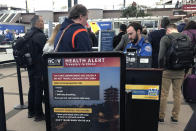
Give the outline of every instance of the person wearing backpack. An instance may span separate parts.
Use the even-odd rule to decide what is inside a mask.
[[[166,35],[162,37],[161,41],[160,42],[160,48],[159,52],[158,61],[159,67],[164,68],[163,74],[162,77],[162,85],[161,94],[160,107],[159,118],[159,122],[164,122],[166,106],[167,104],[167,99],[169,92],[170,87],[172,84],[173,91],[174,105],[172,111],[171,121],[174,122],[178,122],[178,118],[180,110],[181,100],[181,87],[184,77],[185,73],[184,70],[190,67],[193,61],[193,52],[191,46],[190,38],[186,35],[178,32],[177,28],[175,24],[171,24],[167,26],[166,31]]]
[[[30,31],[26,33],[33,33],[32,38],[31,36],[30,54],[32,58],[32,65],[27,66],[28,73],[29,79],[29,86],[30,84],[28,95],[28,118],[30,118],[34,117],[34,121],[40,121],[45,119],[44,116],[42,107],[42,103],[43,85],[43,72],[44,68],[43,65],[44,65],[42,57],[43,51],[42,51],[44,46],[46,42],[46,37],[44,33],[43,34],[44,25],[43,18],[40,16],[36,15],[31,19],[31,23],[32,27]]]

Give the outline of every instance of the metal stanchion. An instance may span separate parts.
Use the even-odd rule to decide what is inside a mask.
[[[27,107],[28,106],[24,105],[23,95],[22,86],[21,75],[20,68],[17,64],[16,69],[17,67],[17,73],[18,83],[19,93],[20,101],[20,105],[15,106],[14,108],[17,109],[27,109]]]
[[[4,88],[0,87],[0,106],[1,104],[0,109],[0,131],[6,131],[6,125],[5,112],[4,98],[3,89]]]

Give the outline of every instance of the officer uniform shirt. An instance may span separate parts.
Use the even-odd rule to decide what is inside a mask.
[[[127,44],[127,45],[124,51],[126,53],[128,48],[136,48],[137,50],[137,55],[140,56],[151,56],[152,54],[152,47],[150,43],[146,42],[144,38],[142,37],[138,43],[136,44],[131,43],[131,42]]]

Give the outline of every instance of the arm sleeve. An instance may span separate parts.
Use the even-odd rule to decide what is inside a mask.
[[[147,38],[148,42],[152,44],[152,33],[149,33]]]
[[[113,47],[114,49],[116,44],[117,46],[117,36],[114,36],[113,41]]]
[[[150,43],[148,43],[145,47],[144,51],[145,49],[144,54],[143,56],[152,56],[152,47]]]
[[[124,50],[122,49],[125,42],[126,42],[125,39],[125,35],[123,35],[119,43],[114,50],[115,51],[117,51]]]
[[[194,35],[193,33],[186,31],[181,32],[186,35],[190,38],[191,41],[193,41]]]
[[[168,42],[167,41],[169,40],[167,36],[166,36],[162,37],[162,39],[160,41],[160,46],[158,60],[159,67],[161,67],[161,69],[164,65],[164,57],[166,54]]]
[[[42,51],[43,49],[43,48],[47,40],[45,35],[43,34],[37,34],[39,35],[35,35],[33,40]]]

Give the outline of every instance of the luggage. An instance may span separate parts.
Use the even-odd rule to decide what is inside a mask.
[[[187,102],[192,102],[196,103],[196,74],[190,74],[192,75],[188,75],[186,79],[185,79],[182,87],[182,91],[184,98]]]

